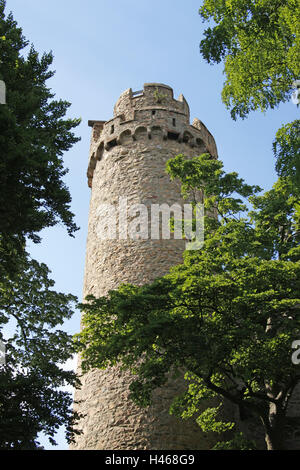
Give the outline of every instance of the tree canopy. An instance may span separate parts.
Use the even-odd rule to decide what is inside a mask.
[[[224,62],[224,71],[226,78],[222,93],[222,97],[225,104],[231,111],[232,118],[246,117],[250,111],[272,109],[280,103],[290,99],[294,81],[300,78],[300,25],[299,21],[300,7],[298,0],[204,0],[199,12],[204,21],[213,21],[215,25],[206,29],[204,33],[204,38],[200,44],[200,51],[204,59],[211,63]]]
[[[234,119],[247,117],[250,112],[258,110],[264,111],[277,107],[282,103],[291,99],[292,92],[300,75],[300,5],[298,0],[204,0],[199,12],[204,22],[211,22],[212,26],[207,27],[200,45],[200,51],[204,59],[211,64],[223,62],[224,66],[225,81],[222,92],[222,100]],[[277,132],[273,145],[276,162],[275,166],[278,176],[290,176],[296,187],[300,190],[300,171],[299,166],[300,156],[300,122],[298,119],[283,126]]]
[[[204,246],[201,250],[185,251],[183,263],[171,269],[169,274],[149,285],[141,286],[125,285],[101,298],[87,297],[88,302],[82,305],[84,327],[78,338],[78,347],[82,352],[84,369],[112,365],[119,362],[137,373],[131,385],[132,397],[142,406],[151,403],[151,393],[157,387],[165,384],[169,373],[174,369],[187,371],[191,383],[187,394],[177,399],[171,409],[182,417],[194,416],[204,431],[209,429],[223,431],[232,427],[231,423],[215,425],[219,407],[199,412],[200,406],[208,398],[217,396],[231,401],[261,421],[269,449],[282,448],[282,427],[286,421],[286,411],[291,394],[300,379],[300,370],[291,361],[291,344],[299,332],[300,277],[299,218],[295,207],[299,201],[293,194],[288,180],[280,179],[270,191],[258,196],[259,187],[247,185],[236,173],[225,174],[221,162],[212,160],[208,154],[192,159],[180,155],[169,161],[168,170],[172,178],[180,178],[185,196],[196,190],[204,191],[206,213]]]
[[[71,196],[63,180],[67,171],[63,162],[63,153],[71,148],[79,139],[71,130],[80,124],[80,119],[64,118],[70,105],[67,101],[53,99],[54,95],[45,82],[55,74],[49,68],[53,61],[53,53],[45,53],[40,57],[32,45],[26,54],[29,44],[14,20],[12,14],[5,16],[5,0],[0,0],[0,79],[6,83],[6,105],[0,105],[0,153],[1,163],[0,182],[1,186],[0,205],[0,229],[1,243],[5,245],[5,252],[8,253],[12,245],[18,248],[22,247],[22,237],[28,237],[39,242],[38,232],[61,221],[71,235],[77,230],[73,214],[70,210]]]
[[[67,438],[72,438],[72,424],[76,417],[71,411],[71,394],[60,387],[78,384],[74,372],[64,370],[64,363],[74,355],[73,337],[58,327],[74,313],[75,296],[53,291],[54,282],[49,278],[49,270],[45,265],[32,260],[26,250],[27,239],[40,242],[39,232],[60,222],[66,226],[69,235],[73,236],[78,228],[74,221],[74,216],[70,209],[71,197],[63,179],[68,170],[64,167],[63,156],[79,139],[73,132],[81,120],[66,117],[70,102],[54,99],[54,95],[46,83],[55,74],[50,68],[53,61],[53,53],[44,53],[41,57],[24,37],[22,31],[14,20],[12,13],[5,15],[5,0],[0,0],[0,79],[6,84],[6,102],[0,105],[0,287],[0,346],[6,350],[5,363],[0,363],[0,449],[26,449],[39,448],[38,435],[42,432],[54,443],[54,436],[60,425],[66,426]]]
[[[5,346],[5,363],[0,368],[0,449],[31,449],[39,447],[38,435],[42,432],[55,444],[54,436],[61,424],[67,426],[67,437],[73,437],[72,425],[76,418],[71,409],[72,399],[70,392],[62,390],[63,385],[74,386],[79,384],[74,371],[64,369],[63,364],[75,354],[72,337],[59,327],[72,316],[75,297],[53,291],[54,282],[49,277],[49,271],[46,265],[39,263],[24,256],[22,262],[22,269],[19,275],[12,280],[4,279],[0,280],[0,339]],[[7,326],[3,336],[1,330]]]

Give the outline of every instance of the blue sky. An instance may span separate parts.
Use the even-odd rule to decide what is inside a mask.
[[[191,122],[195,116],[202,120],[215,137],[220,157],[227,171],[237,171],[249,184],[257,184],[266,189],[270,188],[275,180],[274,163],[272,144],[276,131],[280,126],[298,117],[298,109],[291,101],[265,114],[258,112],[252,113],[247,120],[233,121],[221,100],[221,92],[224,79],[221,65],[215,66],[208,65],[199,54],[199,44],[205,28],[198,13],[201,0],[182,1],[178,0],[71,0],[7,0],[7,12],[12,11],[15,19],[26,37],[40,53],[53,51],[55,75],[48,83],[58,98],[66,99],[72,103],[69,113],[70,117],[82,117],[82,122],[75,132],[82,138],[64,157],[69,172],[65,179],[72,196],[72,210],[81,229],[73,240],[68,236],[64,227],[58,226],[42,232],[43,240],[41,244],[29,246],[32,256],[48,265],[56,282],[56,290],[73,293],[81,300],[83,280],[90,191],[87,185],[86,174],[91,129],[87,125],[87,120],[109,120],[113,114],[113,107],[120,94],[128,88],[139,91],[145,82],[161,82],[173,87],[175,98],[182,92],[190,106]],[[71,334],[79,330],[79,312],[64,326]],[[67,448],[62,433],[59,433],[59,449]]]

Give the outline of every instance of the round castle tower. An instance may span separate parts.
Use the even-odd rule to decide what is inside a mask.
[[[133,239],[124,235],[124,227],[118,227],[123,232],[115,238],[101,239],[98,229],[106,223],[99,208],[106,204],[118,207],[120,198],[126,198],[128,208],[135,204],[144,204],[148,209],[153,204],[183,204],[178,183],[171,180],[164,170],[167,160],[181,153],[191,157],[207,152],[217,159],[217,151],[214,139],[202,122],[196,118],[190,126],[189,106],[182,95],[175,101],[171,87],[162,84],[146,83],[142,91],[133,92],[130,88],[122,93],[114,108],[114,118],[108,121],[89,121],[92,133],[88,171],[88,184],[92,188],[90,206],[85,270],[84,295],[105,296],[110,289],[115,289],[122,283],[143,284],[167,273],[170,267],[181,262],[185,241],[172,238],[154,240],[144,236]],[[81,377],[82,387],[75,394],[75,409],[84,415],[78,426],[82,431],[70,449],[111,450],[158,449],[208,449],[211,443],[194,422],[182,421],[168,414],[171,399],[185,387],[184,380],[170,381],[169,386],[155,392],[152,406],[147,409],[138,408],[128,397],[128,389],[131,379],[130,374],[115,367],[104,370],[93,370]],[[80,376],[80,363],[77,370]]]

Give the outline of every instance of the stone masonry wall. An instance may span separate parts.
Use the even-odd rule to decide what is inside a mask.
[[[104,204],[118,205],[119,197],[127,198],[128,207],[134,204],[144,204],[150,209],[152,203],[163,204],[182,203],[179,184],[170,180],[164,169],[168,159],[180,153],[193,157],[207,151],[217,159],[217,151],[213,137],[199,119],[189,125],[189,108],[182,95],[176,102],[171,88],[160,84],[145,84],[143,92],[133,93],[131,89],[123,93],[115,106],[113,119],[107,122],[91,121],[93,127],[88,172],[88,181],[92,189],[90,205],[84,288],[84,297],[89,294],[100,296],[106,295],[109,290],[117,288],[120,283],[128,282],[140,285],[167,273],[170,267],[181,262],[185,244],[184,240],[119,239],[101,240],[98,235],[99,225],[105,223],[99,207]],[[182,379],[170,381],[169,386],[154,392],[154,404],[148,409],[139,409],[128,397],[128,389],[131,379],[131,375],[115,367],[104,370],[94,370],[82,376],[82,388],[76,392],[75,400],[80,402],[76,409],[85,415],[79,426],[83,431],[70,449],[209,449],[213,441],[212,436],[205,436],[194,422],[185,422],[169,415],[168,410],[172,397],[182,391],[186,385]],[[77,370],[80,374],[80,363]]]

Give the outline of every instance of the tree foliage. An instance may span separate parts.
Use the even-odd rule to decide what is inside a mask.
[[[1,163],[0,182],[1,186],[0,205],[0,225],[1,241],[10,244],[18,237],[26,236],[36,241],[40,240],[37,234],[43,228],[55,225],[59,221],[63,221],[71,235],[77,230],[70,207],[71,196],[62,179],[68,170],[64,166],[62,157],[63,153],[71,148],[79,139],[71,130],[80,124],[80,119],[64,118],[70,105],[67,101],[53,99],[54,95],[45,83],[55,74],[49,69],[53,60],[52,53],[44,54],[40,57],[32,45],[27,54],[24,52],[29,44],[18,27],[11,14],[5,16],[5,0],[0,0],[0,79],[5,81],[7,93],[7,105],[0,105],[0,147]]]
[[[273,144],[274,153],[276,158],[276,170],[279,176],[290,177],[294,187],[294,191],[300,194],[300,120],[296,120],[286,125],[281,127],[276,134],[276,138]]]
[[[32,260],[26,251],[26,240],[40,241],[39,232],[60,222],[66,226],[69,235],[73,235],[77,229],[70,207],[71,197],[63,179],[67,172],[63,162],[63,154],[79,140],[72,131],[81,121],[65,117],[71,103],[56,99],[46,82],[55,74],[50,68],[53,60],[52,52],[40,56],[24,37],[11,13],[5,16],[5,0],[0,0],[0,79],[6,83],[6,104],[0,104],[0,337],[0,346],[6,346],[6,365],[0,365],[0,449],[29,449],[39,447],[38,434],[44,432],[54,444],[54,436],[60,425],[67,425],[67,439],[71,438],[73,421],[78,417],[70,412],[71,394],[63,390],[62,386],[72,386],[77,383],[74,373],[63,369],[63,364],[74,355],[72,337],[58,327],[73,314],[75,297],[56,292],[52,289],[54,282],[49,279],[49,269],[44,265]]]
[[[231,111],[232,118],[246,117],[250,111],[258,109],[264,110],[275,107],[280,103],[290,99],[293,82],[300,77],[300,53],[299,22],[300,6],[298,0],[204,0],[199,12],[204,21],[212,20],[215,25],[206,29],[200,48],[203,57],[210,63],[224,62],[224,70],[226,78],[222,94],[223,101]]]
[[[222,100],[230,111],[233,119],[238,117],[245,118],[251,111],[273,109],[291,98],[294,82],[300,77],[300,4],[298,0],[204,0],[199,12],[204,22],[211,21],[212,25],[205,30],[203,39],[200,44],[200,51],[204,59],[211,64],[223,62],[224,66],[225,81],[222,92]],[[273,146],[276,159],[276,171],[279,176],[291,176],[296,189],[300,190],[300,164],[299,119],[288,124],[284,125],[278,130]]]
[[[169,274],[149,285],[141,286],[124,285],[107,296],[97,299],[91,296],[82,306],[84,328],[77,338],[79,348],[82,352],[84,369],[113,365],[119,362],[135,372],[136,378],[131,385],[132,398],[144,407],[151,402],[151,393],[157,387],[165,384],[171,370],[186,370],[191,383],[186,394],[175,401],[172,410],[184,418],[194,416],[204,431],[210,429],[221,432],[232,425],[215,421],[218,409],[211,409],[200,412],[201,404],[209,398],[218,397],[232,402],[260,421],[265,432],[268,448],[283,448],[282,427],[286,422],[286,413],[290,397],[300,378],[300,370],[291,361],[291,344],[299,333],[300,277],[298,198],[294,196],[289,178],[280,178],[271,190],[259,196],[259,187],[247,185],[236,173],[224,173],[221,162],[205,154],[196,158],[185,158],[182,154],[168,162],[168,171],[171,177],[181,179],[184,196],[204,193],[205,211],[205,241],[202,250],[185,251],[183,263],[171,269]]]
[[[77,416],[72,414],[71,405],[72,399],[69,391],[64,391],[60,387],[78,385],[75,372],[64,370],[63,364],[74,355],[74,347],[71,336],[58,326],[73,315],[74,296],[56,292],[52,289],[54,282],[49,277],[49,271],[46,265],[38,263],[23,256],[22,269],[19,275],[12,280],[8,278],[0,279],[0,343],[5,346],[5,363],[0,366],[0,449],[27,449],[39,447],[38,434],[42,431],[54,445],[54,436],[60,425],[67,425],[67,438],[71,437],[72,425]]]

